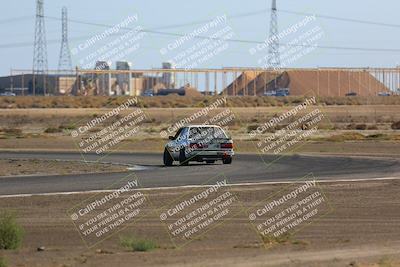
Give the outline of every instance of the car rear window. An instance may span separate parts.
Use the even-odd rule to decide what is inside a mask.
[[[191,127],[190,130],[189,134],[189,138],[193,140],[199,140],[207,138],[212,139],[226,139],[227,137],[223,130],[221,128],[217,127]]]

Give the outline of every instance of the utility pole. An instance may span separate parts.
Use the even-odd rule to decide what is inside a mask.
[[[276,0],[272,0],[271,15],[269,34],[269,49],[268,54],[269,52],[268,64],[270,68],[279,68],[280,66],[279,40],[278,37],[278,22],[277,9]]]
[[[44,12],[44,0],[36,0],[36,15],[35,34],[34,45],[33,68],[33,94],[36,95],[36,75],[42,75],[43,81],[43,94],[46,95],[46,76],[48,71],[47,50],[47,45],[45,29]]]
[[[58,69],[60,72],[71,73],[73,68],[72,67],[71,53],[70,53],[68,37],[68,19],[67,8],[63,6],[62,11],[62,39],[60,52]]]

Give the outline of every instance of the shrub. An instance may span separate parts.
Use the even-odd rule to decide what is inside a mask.
[[[20,135],[22,134],[22,130],[21,129],[13,128],[3,128],[1,131],[9,135]]]
[[[400,121],[396,121],[398,122],[394,122],[391,126],[392,129],[395,130],[400,130]]]
[[[61,125],[60,124],[59,129],[64,130],[73,130],[77,128],[75,125],[69,124],[71,125]]]
[[[20,247],[23,237],[23,228],[17,223],[14,215],[7,212],[5,212],[0,215],[0,249],[17,249]]]
[[[347,128],[347,129],[352,130],[365,130],[367,129],[367,125],[365,124],[356,124],[352,123],[348,125]]]
[[[248,125],[247,128],[247,132],[250,133],[252,131],[258,130],[256,129],[260,126],[258,125]]]
[[[370,130],[378,130],[378,126],[375,124],[373,125],[369,125],[367,129]]]
[[[7,267],[8,265],[5,259],[6,258],[0,257],[0,267]]]
[[[136,238],[132,236],[133,237],[120,237],[120,244],[125,248],[134,251],[139,251],[143,252],[145,251],[149,251],[153,249],[157,248],[157,244],[153,240],[139,239]]]
[[[272,235],[260,235],[262,240],[264,244],[268,245],[277,244],[283,244],[289,241],[291,238],[292,237],[290,233],[286,232],[276,237]]]
[[[59,133],[63,131],[61,130],[63,129],[59,128],[50,127],[44,130],[46,131],[43,132],[48,133]]]
[[[366,130],[367,129],[367,125],[365,124],[357,124],[355,128],[357,129],[355,130]]]
[[[384,140],[388,140],[391,138],[388,135],[380,133],[375,134],[369,135],[368,134],[367,139],[377,139]]]
[[[325,140],[336,142],[353,141],[365,140],[365,136],[359,133],[349,132],[351,133],[345,133],[337,135],[334,135],[327,138]]]

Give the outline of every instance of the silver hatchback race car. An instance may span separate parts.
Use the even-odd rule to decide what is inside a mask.
[[[190,161],[205,162],[211,164],[218,160],[222,160],[223,164],[231,164],[234,154],[233,145],[233,141],[229,138],[221,127],[213,125],[192,125],[183,127],[178,130],[175,136],[169,136],[170,141],[165,145],[163,160],[165,166],[172,166],[174,161],[179,161],[180,165],[188,165]]]

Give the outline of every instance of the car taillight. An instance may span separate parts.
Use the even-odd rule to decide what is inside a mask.
[[[209,145],[198,143],[190,143],[190,148],[196,149],[199,148],[199,149],[203,148],[207,148],[208,146]]]
[[[233,143],[222,143],[221,146],[221,148],[230,149],[234,148],[233,147]]]

